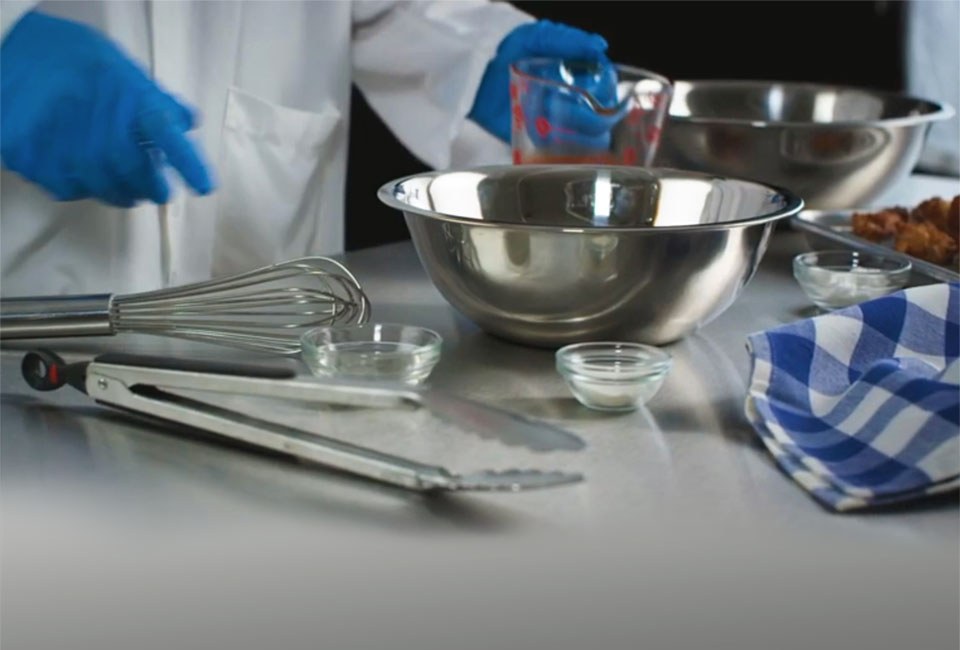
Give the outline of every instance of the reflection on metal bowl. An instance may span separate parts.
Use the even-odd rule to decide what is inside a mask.
[[[931,124],[954,115],[952,107],[899,94],[815,84],[750,81],[715,80],[709,81],[677,81],[655,164],[755,180],[789,189],[803,198],[808,207],[819,209],[846,209],[866,206],[915,167]]]
[[[435,286],[454,307],[489,332],[517,342],[548,347],[603,338],[663,344],[683,337],[719,315],[733,302],[757,268],[776,220],[798,213],[803,202],[789,192],[763,184],[696,173],[622,166],[523,165],[486,167],[419,174],[387,183],[378,191],[381,201],[403,212],[418,255]]]

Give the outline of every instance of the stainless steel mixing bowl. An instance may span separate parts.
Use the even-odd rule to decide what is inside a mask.
[[[953,109],[946,105],[909,96],[851,88],[803,83],[713,80],[709,81],[677,81],[655,165],[756,180],[789,189],[803,198],[808,207],[827,210],[865,207],[914,168],[932,123],[953,116]]]
[[[378,190],[381,201],[403,212],[419,257],[433,283],[453,306],[491,334],[527,344],[549,347],[579,341],[612,339],[664,344],[686,336],[728,308],[756,270],[775,222],[801,211],[803,201],[787,191],[757,183],[688,172],[631,167],[560,165],[509,165],[426,173],[394,180]]]

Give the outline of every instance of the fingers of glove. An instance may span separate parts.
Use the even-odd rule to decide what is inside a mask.
[[[165,164],[162,155],[156,156],[149,150],[134,145],[131,152],[124,159],[123,166],[114,168],[114,181],[123,191],[129,197],[136,201],[145,199],[160,204],[168,202],[170,197],[170,189],[169,184],[164,175],[164,168]]]
[[[90,193],[78,177],[75,170],[81,168],[80,156],[84,148],[83,143],[79,141],[76,134],[80,132],[84,112],[75,97],[60,102],[52,109],[51,118],[45,125],[44,136],[31,139],[41,154],[32,168],[34,176],[33,180],[42,186],[58,200],[66,201],[90,198]]]
[[[85,176],[77,180],[77,184],[71,195],[77,198],[94,198],[108,204],[119,207],[132,207],[135,202],[128,189],[121,180],[102,173],[98,173]]]
[[[94,198],[111,205],[119,207],[132,207],[136,201],[129,186],[120,178],[106,170],[98,170],[94,172],[88,172],[77,179],[77,188],[74,193],[83,197]]]
[[[52,159],[49,163],[40,165],[34,168],[34,181],[49,192],[56,199],[60,201],[69,201],[90,198],[91,194],[84,184],[71,173],[66,165]]]
[[[114,106],[114,117],[109,133],[109,140],[115,144],[108,152],[107,165],[116,183],[135,201],[146,199],[159,204],[169,201],[170,189],[163,173],[165,162],[162,154],[151,149],[149,144],[141,141],[135,123],[139,102],[134,94],[125,94]]]
[[[112,69],[99,75],[93,82],[92,99],[81,111],[80,124],[71,129],[74,133],[65,137],[79,145],[71,172],[91,196],[113,205],[127,207],[133,204],[136,198],[122,178],[120,170],[131,169],[136,166],[136,159],[131,153],[130,146],[135,137],[131,125],[136,89],[128,83],[127,76]]]
[[[197,125],[198,121],[196,113],[192,108],[176,99],[175,97],[159,88],[151,80],[151,91],[149,95],[149,99],[144,102],[143,111],[158,110],[166,112],[169,120],[175,127],[185,132],[194,129]]]
[[[548,87],[525,102],[524,111],[528,131],[531,138],[536,142],[568,141],[594,144],[603,141],[609,142],[609,134],[622,117],[621,112],[599,113],[590,106],[588,100],[574,90]]]
[[[145,196],[155,203],[160,204],[167,203],[170,199],[171,190],[169,182],[166,177],[164,164],[161,155],[154,151],[145,152],[143,163],[143,171],[138,175],[145,187]]]
[[[612,141],[612,131],[623,117],[623,111],[598,113],[583,96],[573,90],[548,88],[541,95],[540,99],[526,110],[526,125],[528,136],[537,146],[546,148],[569,147],[599,151],[608,151]]]
[[[505,37],[498,48],[496,57],[488,65],[469,114],[469,117],[500,139],[509,143],[511,130],[510,101],[507,90],[509,76],[508,65],[522,58],[534,56],[607,61],[605,53],[608,44],[602,37],[571,27],[548,21],[540,21],[519,26]]]
[[[196,112],[190,107],[178,101],[170,95],[167,95],[168,101],[175,109],[175,113],[177,113],[180,121],[181,128],[185,131],[193,130],[197,126],[198,122]]]
[[[610,109],[617,103],[617,93],[618,75],[615,67],[608,62],[602,62],[595,67],[591,66],[589,70],[574,68],[570,84],[587,92],[601,105]]]
[[[597,135],[610,132],[625,115],[626,107],[620,107],[614,110],[600,112],[591,107],[584,98],[574,93],[558,93],[550,93],[550,98],[547,105],[547,113],[551,117],[551,121],[559,127],[587,135]]]
[[[517,29],[517,44],[522,50],[519,56],[537,56],[576,59],[598,60],[605,55],[608,45],[604,37],[566,25],[542,20],[535,23],[522,26]]]
[[[169,202],[171,190],[165,171],[169,157],[155,138],[158,133],[149,131],[151,120],[168,120],[172,128],[185,132],[195,127],[197,121],[195,112],[163,91],[136,66],[130,65],[125,72],[129,81],[138,91],[125,97],[122,106],[118,106],[117,139],[123,139],[125,146],[115,160],[114,168],[124,183],[139,200],[144,198],[159,204]],[[151,117],[152,112],[160,112],[163,117]]]
[[[3,133],[4,145],[11,144],[14,163],[24,177],[39,184],[56,198],[62,200],[95,197],[126,206],[130,200],[125,191],[113,180],[104,156],[116,143],[104,134],[110,104],[123,84],[118,82],[134,64],[115,44],[94,30],[82,24],[32,11],[18,21],[2,44],[2,82],[4,125],[11,127]]]
[[[213,190],[213,183],[209,171],[198,150],[186,134],[193,120],[192,113],[170,97],[158,91],[141,109],[137,119],[138,129],[142,136],[162,152],[168,162],[181,176],[188,185],[199,194],[206,194]]]
[[[67,173],[63,165],[59,164],[59,160],[52,158],[30,168],[30,175],[28,179],[41,187],[55,199],[59,201],[71,201],[90,197],[90,194],[81,183]]]

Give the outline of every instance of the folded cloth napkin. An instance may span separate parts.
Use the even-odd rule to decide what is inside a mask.
[[[838,311],[750,335],[747,341],[753,364],[745,407],[746,415],[781,468],[826,507],[840,511],[905,501],[960,487],[960,295],[960,285],[953,283],[915,287]]]

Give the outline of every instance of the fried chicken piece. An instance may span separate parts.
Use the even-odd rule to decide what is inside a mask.
[[[953,199],[948,210],[947,219],[947,234],[953,237],[955,241],[960,240],[960,195],[956,195]]]
[[[856,213],[852,215],[852,225],[854,234],[865,239],[876,242],[880,242],[896,235],[902,225],[907,222],[908,212],[905,208],[898,208],[883,209],[875,213]]]
[[[950,235],[936,227],[931,220],[917,223],[906,223],[901,226],[894,242],[894,250],[937,264],[949,264],[958,250],[958,244]]]
[[[942,231],[949,233],[947,221],[950,202],[939,197],[933,197],[918,204],[910,214],[911,220],[918,222],[930,222]]]

